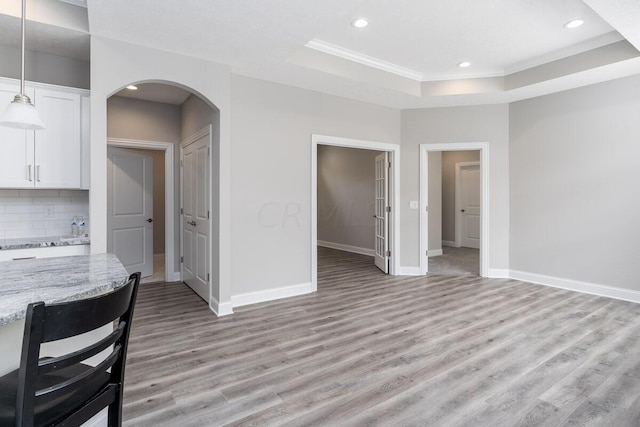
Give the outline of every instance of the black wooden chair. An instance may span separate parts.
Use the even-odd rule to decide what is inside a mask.
[[[108,426],[120,426],[122,419],[122,404],[124,369],[133,311],[141,273],[133,273],[125,285],[110,293],[82,300],[48,305],[42,302],[28,304],[20,365],[18,369],[0,378],[0,426],[17,426],[24,427],[57,425],[62,426],[79,426],[108,406]],[[80,350],[52,358],[40,358],[41,343],[51,342],[78,335],[116,321],[113,333]],[[111,349],[109,355],[95,367],[80,362],[107,349]]]

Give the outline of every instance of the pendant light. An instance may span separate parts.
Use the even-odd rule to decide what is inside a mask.
[[[45,129],[45,125],[39,118],[36,110],[30,99],[25,93],[25,32],[26,10],[26,0],[22,0],[21,33],[21,70],[20,93],[15,95],[14,99],[7,107],[0,121],[0,125],[13,128],[33,130],[41,130]]]

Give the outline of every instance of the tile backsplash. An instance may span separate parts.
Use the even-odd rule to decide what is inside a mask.
[[[0,193],[0,239],[62,236],[71,234],[71,221],[74,216],[81,215],[85,217],[87,224],[87,233],[90,226],[88,214],[89,208],[89,190],[18,190],[2,189]]]

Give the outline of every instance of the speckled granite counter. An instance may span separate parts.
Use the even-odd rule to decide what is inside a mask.
[[[48,303],[76,300],[108,291],[125,283],[128,276],[127,272],[115,255],[111,254],[97,254],[89,255],[34,259],[15,261],[0,262],[0,325],[4,325],[24,317],[27,305],[32,302],[41,301]]]
[[[79,245],[89,245],[90,241],[88,237],[58,236],[53,237],[22,238],[12,239],[0,239],[0,250],[25,249],[32,248],[66,246]]]

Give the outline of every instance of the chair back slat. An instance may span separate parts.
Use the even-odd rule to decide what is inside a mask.
[[[106,337],[99,341],[87,347],[66,355],[52,358],[40,359],[38,367],[38,374],[46,374],[57,370],[64,369],[77,363],[79,363],[99,353],[108,348],[121,338],[127,325],[125,321],[121,321],[116,329]]]
[[[46,306],[42,342],[48,342],[62,339],[88,332],[111,322],[123,315],[128,308],[133,288],[129,286],[124,286],[108,294],[71,302],[50,305]]]
[[[116,426],[121,420],[122,396],[125,363],[132,317],[141,273],[133,273],[125,285],[110,293],[78,301],[47,305],[41,302],[28,305],[26,317],[20,368],[19,367],[15,413],[15,424],[19,426],[31,426],[35,424],[62,425],[67,421],[74,426],[89,419],[105,406],[109,406],[109,419],[114,421]],[[40,358],[41,343],[59,340],[91,331],[117,320],[117,326],[113,332],[82,349],[53,358]],[[94,367],[80,362],[110,348],[110,354]],[[42,419],[37,412],[38,408],[46,408],[44,414],[52,414],[56,419]],[[60,409],[64,407],[65,413],[59,413]]]
[[[113,350],[101,363],[96,366],[62,382],[43,389],[36,390],[36,404],[48,401],[52,401],[57,399],[61,396],[69,393],[69,389],[80,386],[86,386],[96,379],[97,376],[104,375],[107,369],[111,368],[120,355],[121,355],[122,347],[118,345]]]

